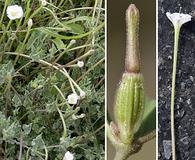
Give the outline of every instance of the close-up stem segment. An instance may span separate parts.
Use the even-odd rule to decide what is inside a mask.
[[[172,147],[172,160],[176,160],[176,156],[175,141],[175,136],[174,119],[174,106],[175,92],[175,88],[176,72],[177,61],[178,49],[179,36],[180,30],[180,26],[175,26],[174,41],[174,52],[173,65],[172,80],[172,84],[171,101],[171,131]]]

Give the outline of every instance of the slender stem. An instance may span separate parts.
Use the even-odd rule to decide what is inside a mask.
[[[21,160],[22,159],[22,155],[23,145],[23,133],[21,131],[20,136],[20,149],[19,153],[18,160]]]
[[[0,21],[0,29],[2,26],[2,24],[5,13],[7,6],[10,2],[9,0],[6,0],[4,4],[3,12],[2,13]]]
[[[174,119],[174,104],[175,92],[175,88],[176,72],[177,61],[178,49],[178,43],[179,39],[180,27],[178,26],[175,27],[174,44],[174,52],[173,65],[172,80],[172,84],[171,101],[171,131],[172,147],[172,160],[176,160],[176,153],[175,140],[175,136]]]
[[[66,53],[68,49],[70,49],[72,45],[76,43],[76,41],[75,40],[71,40],[67,47],[65,48],[63,52],[62,51],[54,61],[54,63],[58,62],[62,56]]]
[[[132,145],[124,145],[117,148],[116,147],[116,152],[115,159],[113,160],[127,160],[129,156],[130,157],[133,153],[134,154],[140,151],[144,143],[145,143],[153,139],[154,138],[155,138],[156,131],[155,130],[146,135],[137,139],[137,141],[136,139]]]
[[[0,43],[2,43],[2,42],[5,37],[8,30],[12,23],[12,21],[11,19],[8,23],[8,24],[4,32],[3,33],[3,34],[0,40]]]
[[[67,132],[66,125],[63,115],[60,109],[57,107],[57,110],[59,114],[62,121],[64,131],[63,132],[63,137],[65,138],[67,136]],[[60,89],[55,85],[54,86],[55,88],[60,94],[65,101],[66,103],[66,99]]]
[[[62,68],[64,69],[59,69],[61,68],[48,62],[40,59],[41,60],[34,61],[48,66],[49,66],[57,70],[63,74],[65,77],[66,75],[66,79],[67,77],[69,81],[70,80],[75,86],[78,90],[80,92],[82,92],[82,90],[79,86],[70,76],[66,70],[67,69]],[[17,55],[19,54],[15,52],[2,52],[2,53],[10,55]],[[26,58],[31,59],[32,59],[30,56],[26,55],[21,53],[21,54],[18,55],[21,56]]]
[[[78,61],[79,60],[80,60],[94,53],[94,50],[90,49],[92,50],[90,50],[84,54],[79,57],[76,58],[70,62],[69,62],[64,66],[66,67]]]
[[[45,154],[45,160],[48,160],[48,151],[46,146],[44,146]]]
[[[43,6],[42,5],[34,11],[31,15],[31,17],[30,15],[28,19],[34,19],[32,18],[42,10]],[[28,21],[27,22],[27,18],[25,18],[25,20],[22,26],[22,28],[26,25]]]
[[[14,66],[16,64],[20,56],[20,52],[21,53],[28,38],[30,33],[31,27],[32,26],[28,26],[27,32],[26,33],[25,38],[22,44],[21,48],[19,48],[19,50],[18,54],[15,59],[14,62]]]
[[[23,21],[27,21],[27,20],[31,11],[31,5],[30,7],[31,0],[27,0],[29,1],[26,1],[26,7],[25,16],[25,20]]]
[[[60,109],[57,107],[57,110],[59,114],[62,121],[64,131],[63,132],[63,138],[66,138],[67,134],[66,124],[62,113]]]
[[[29,158],[30,148],[28,148],[26,155],[26,159],[24,160],[29,160]]]

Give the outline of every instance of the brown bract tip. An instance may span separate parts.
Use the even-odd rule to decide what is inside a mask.
[[[131,14],[139,14],[139,10],[136,8],[135,4],[130,4],[127,10],[127,12],[129,12]]]

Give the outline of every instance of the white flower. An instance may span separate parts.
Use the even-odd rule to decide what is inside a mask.
[[[73,114],[72,117],[73,120],[81,119],[85,117],[86,116],[83,112],[82,114],[78,115]]]
[[[191,21],[192,16],[188,14],[176,13],[172,13],[172,14],[169,12],[167,12],[166,15],[171,22],[173,23],[174,27],[179,26],[177,27],[181,27],[183,24],[188,22]]]
[[[80,98],[83,99],[85,98],[86,94],[84,91],[80,91]]]
[[[77,94],[73,93],[69,95],[68,95],[67,99],[69,104],[77,104],[77,102],[79,98]]]
[[[76,39],[75,41],[74,39],[70,41],[70,45],[72,45],[76,43]]]
[[[86,116],[83,112],[80,116],[79,114],[79,118],[84,118]]]
[[[64,156],[63,160],[73,160],[74,158],[74,156],[71,152],[67,151]]]
[[[33,23],[33,21],[34,20],[30,19],[28,21],[28,26],[31,27],[32,27]]]
[[[78,67],[81,68],[84,66],[84,62],[82,61],[78,61],[77,64]]]
[[[45,0],[41,0],[41,2],[42,6],[46,6],[47,5],[47,1]]]
[[[23,17],[23,10],[21,6],[16,5],[12,5],[7,7],[7,12],[6,10],[8,18],[11,20],[19,19]]]

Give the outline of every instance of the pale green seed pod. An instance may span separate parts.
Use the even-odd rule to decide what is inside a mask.
[[[144,83],[143,76],[140,74],[128,73],[124,73],[118,89],[116,95],[114,112],[115,116],[115,121],[117,125],[120,132],[120,138],[122,143],[126,143],[130,144],[134,138],[134,134],[136,133],[140,126],[143,115],[144,109],[144,101],[145,97],[144,92]]]

